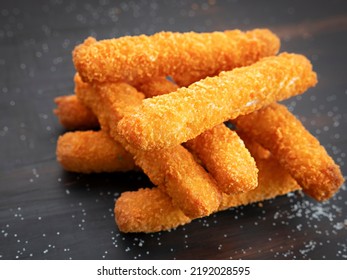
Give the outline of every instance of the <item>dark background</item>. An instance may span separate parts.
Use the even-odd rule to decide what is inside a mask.
[[[302,96],[284,102],[303,122],[306,127],[318,138],[346,175],[347,130],[347,14],[346,1],[111,1],[107,0],[93,1],[24,1],[2,0],[0,6],[0,259],[290,259],[347,259],[347,194],[345,186],[328,202],[318,203],[298,192],[258,204],[232,209],[198,220],[172,231],[152,234],[123,234],[118,231],[113,214],[114,201],[123,191],[151,185],[142,173],[86,175],[67,173],[56,163],[55,150],[57,138],[65,132],[52,112],[55,97],[72,93],[74,69],[70,52],[89,35],[102,39],[126,35],[151,34],[160,31],[190,31],[205,32],[238,28],[244,30],[260,27],[270,28],[280,36],[282,41],[281,51],[302,53],[311,60],[319,77],[319,84]]]

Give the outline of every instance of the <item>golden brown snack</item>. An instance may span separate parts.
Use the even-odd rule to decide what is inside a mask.
[[[89,38],[82,44],[76,47],[73,53],[74,65],[84,81],[113,82],[143,83],[155,77],[175,75],[183,75],[192,71],[192,76],[206,76],[215,74],[222,70],[251,64],[263,57],[274,55],[278,52],[280,44],[278,37],[267,29],[257,29],[243,33],[239,30],[208,33],[197,33],[193,32],[183,33],[162,32],[149,36],[144,35],[136,36],[127,36],[115,39],[97,41],[93,38]]]
[[[184,148],[180,145],[175,147],[154,152],[145,152],[134,148],[127,144],[115,131],[115,126],[124,114],[132,110],[142,100],[142,96],[132,86],[122,83],[109,83],[90,85],[83,82],[77,74],[75,78],[75,90],[76,94],[85,105],[90,107],[98,117],[102,128],[109,132],[113,139],[120,142],[133,156],[136,164],[146,173],[152,182],[167,192],[172,198],[175,204],[179,206],[185,214],[193,218],[200,217],[208,215],[218,209],[221,199],[221,195],[214,181],[204,169],[196,162],[191,154]]]
[[[75,132],[69,132],[59,137],[56,151],[57,159],[66,171],[86,173],[111,172],[117,172],[135,170],[135,164],[131,155],[118,143],[112,139],[109,135],[102,131],[77,131]]]
[[[251,155],[238,135],[223,124],[220,124],[210,129],[193,139],[185,143],[185,146],[195,154],[201,161],[212,176],[216,181],[218,186],[222,192],[229,194],[248,191],[257,187],[258,170],[255,162]]]
[[[54,111],[58,118],[60,122],[66,129],[70,130],[74,130],[78,129],[81,130],[85,130],[97,128],[99,124],[97,119],[90,109],[85,106],[79,101],[75,95],[70,95],[66,96],[62,96],[58,97],[54,100],[57,105],[57,107]]]
[[[187,223],[191,222],[191,219],[186,216],[179,208],[173,205],[168,195],[156,187],[151,189],[141,189],[137,191],[127,192],[123,192],[117,200],[115,204],[115,220],[121,232],[154,232],[164,230],[168,230]],[[224,210],[228,208],[265,200],[294,191],[299,190],[300,186],[296,182],[278,163],[272,156],[266,159],[259,159],[258,155],[254,155],[259,171],[259,183],[258,187],[248,192],[230,195],[223,194],[223,199],[218,211]],[[260,151],[259,149],[254,149],[250,148],[251,150]],[[262,152],[259,156],[263,156]]]
[[[310,87],[315,85],[317,81],[310,62],[302,55],[284,53],[276,57],[264,58],[250,66],[237,68],[229,72],[223,72],[218,76],[202,80],[193,84],[187,88],[181,88],[172,93],[143,100],[142,105],[131,114],[124,117],[118,124],[118,132],[137,149],[150,150],[160,149],[174,146],[194,138],[203,132],[225,121],[251,112],[275,101],[285,99],[303,92]]]
[[[334,195],[338,189],[343,183],[344,179],[339,168],[316,138],[307,131],[300,121],[282,105],[274,103],[253,113],[237,118],[235,122],[239,130],[248,136],[256,140],[273,154],[284,168],[296,179],[303,189],[305,193],[320,201],[327,199]]]

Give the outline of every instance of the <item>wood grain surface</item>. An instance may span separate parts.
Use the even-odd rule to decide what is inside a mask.
[[[347,6],[345,1],[151,1],[67,1],[63,0],[35,1],[2,0],[0,6],[0,259],[347,259],[347,193],[345,187],[332,199],[324,203],[319,203],[298,192],[261,203],[235,208],[200,219],[171,231],[152,234],[121,234],[114,221],[113,206],[121,192],[151,185],[148,179],[140,172],[88,175],[68,173],[56,162],[55,151],[57,138],[65,132],[52,112],[55,106],[53,98],[72,93],[74,69],[71,56],[74,46],[90,35],[102,39],[126,35],[151,34],[162,30],[203,32],[238,28],[244,30],[260,27],[270,28],[282,38],[282,51],[302,53],[311,60],[319,78],[318,86],[299,97],[289,99],[285,103],[321,142],[346,175],[347,132]]]

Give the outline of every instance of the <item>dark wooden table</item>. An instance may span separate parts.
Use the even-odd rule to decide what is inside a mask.
[[[74,69],[70,55],[74,47],[90,34],[100,39],[126,35],[149,34],[163,30],[200,32],[238,28],[244,30],[267,26],[282,38],[282,51],[302,53],[311,60],[319,77],[319,84],[301,97],[293,98],[285,102],[327,149],[346,175],[347,132],[347,14],[346,1],[146,1],[72,1],[58,0],[24,1],[2,0],[0,7],[0,259],[290,259],[347,259],[347,194],[345,186],[330,202],[318,203],[298,192],[258,204],[232,209],[198,220],[172,231],[152,234],[121,234],[114,223],[113,202],[123,191],[150,185],[148,179],[142,173],[84,175],[65,172],[55,160],[56,139],[64,132],[53,113],[55,97],[72,93]]]

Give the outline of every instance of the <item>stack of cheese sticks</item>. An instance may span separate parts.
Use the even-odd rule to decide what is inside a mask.
[[[90,37],[73,51],[73,59],[77,72],[75,76],[75,95],[56,97],[56,114],[64,127],[72,131],[60,136],[57,146],[57,159],[66,170],[81,173],[104,172],[123,172],[136,169],[142,170],[156,187],[122,193],[115,203],[115,219],[120,230],[124,232],[153,232],[171,229],[220,210],[276,197],[299,189],[320,202],[333,196],[344,181],[340,169],[322,146],[286,108],[277,102],[305,92],[317,82],[316,75],[308,59],[301,55],[284,53],[277,55],[280,45],[278,37],[267,29],[256,29],[245,33],[238,30],[210,33],[182,33],[162,32],[149,36],[145,35],[98,41]],[[225,122],[231,123],[236,129],[229,129]]]

